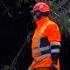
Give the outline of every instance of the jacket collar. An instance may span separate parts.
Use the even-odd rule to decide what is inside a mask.
[[[43,25],[43,23],[47,22],[49,19],[49,17],[42,17],[42,18],[36,21],[37,28],[38,27],[39,27]]]

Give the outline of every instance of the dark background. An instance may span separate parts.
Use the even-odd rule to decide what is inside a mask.
[[[22,4],[19,4],[19,0],[14,0],[16,1],[12,0],[3,0],[1,1],[0,2],[0,65],[8,65],[10,66],[15,56],[16,56],[19,51],[21,47],[24,43],[27,37],[27,36],[29,33],[30,32],[34,29],[34,26],[32,22],[32,17],[30,12],[31,8],[29,8],[29,5],[31,4],[27,3],[25,5],[23,1]],[[31,58],[32,60],[31,56],[30,58],[31,54],[30,50],[32,49],[28,48],[30,47],[30,43],[28,47],[28,43],[25,45],[25,46],[25,47],[22,54],[19,55],[21,56],[19,56],[17,64],[19,65],[19,69],[22,70],[22,69],[26,70],[26,69],[31,62]],[[9,10],[6,9],[10,8],[9,9]]]
[[[16,1],[12,0],[0,0],[0,65],[8,65],[10,66],[14,58],[20,50],[20,47],[21,49],[23,44],[24,44],[27,37],[30,32],[34,32],[32,31],[36,28],[35,27],[32,21],[32,16],[31,16],[32,14],[30,12],[32,8],[31,7],[31,6],[36,3],[33,1],[29,1],[27,2],[23,0],[14,0]],[[17,70],[27,70],[27,69],[31,63],[32,61],[31,50],[30,46],[31,48],[31,40],[28,44],[27,42],[23,50],[22,54],[20,54],[20,55],[17,62],[16,67],[17,68],[19,69]],[[70,47],[69,49],[70,43],[70,39],[66,39],[66,41],[63,36],[62,46],[63,46],[61,49],[61,51],[60,58],[62,62],[61,64],[62,68],[61,70],[68,70],[69,66],[68,67],[69,62],[70,58],[69,60],[70,54],[69,56],[70,51]],[[32,36],[31,37],[32,39]]]

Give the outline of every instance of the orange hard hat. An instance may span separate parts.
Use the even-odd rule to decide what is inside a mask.
[[[42,12],[46,12],[51,10],[50,9],[49,5],[43,2],[39,2],[36,4],[35,5],[33,8],[32,12],[38,11]]]

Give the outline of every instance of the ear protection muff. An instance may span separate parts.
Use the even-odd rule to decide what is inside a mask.
[[[40,11],[36,11],[34,14],[35,17],[36,15],[36,18],[40,19],[42,14],[41,13]]]

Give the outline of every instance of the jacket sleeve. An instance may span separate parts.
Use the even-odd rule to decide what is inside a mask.
[[[47,28],[44,32],[44,34],[48,39],[50,43],[51,51],[52,58],[53,60],[53,64],[56,65],[57,63],[58,58],[59,60],[59,56],[61,44],[60,41],[61,43],[61,34],[58,26],[56,26],[58,25],[54,23],[49,25],[48,26]],[[53,70],[54,70],[54,69],[53,68]],[[55,70],[56,70],[56,69],[55,68]]]
[[[61,35],[60,30],[57,24],[53,23],[51,24],[49,24],[45,30],[44,32],[44,36],[47,37],[49,42],[60,42],[61,40]]]

